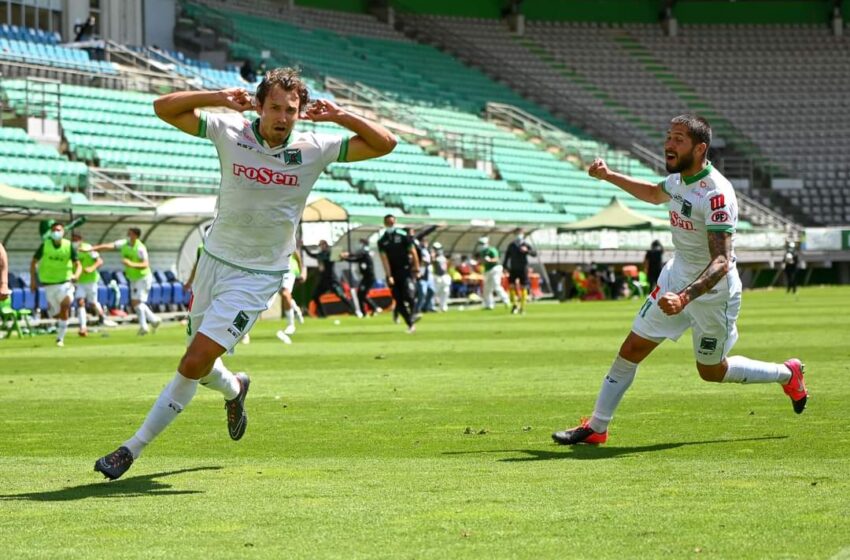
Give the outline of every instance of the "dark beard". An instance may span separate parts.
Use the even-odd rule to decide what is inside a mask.
[[[665,162],[665,167],[668,173],[679,173],[683,170],[691,167],[694,161],[694,157],[692,153],[691,153],[686,156],[680,156],[678,160],[678,165],[672,166],[669,163]]]

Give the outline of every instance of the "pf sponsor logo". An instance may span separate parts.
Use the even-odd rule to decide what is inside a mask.
[[[256,168],[234,163],[232,169],[234,176],[238,177],[242,176],[253,181],[263,184],[271,184],[294,187],[298,186],[298,179],[297,175],[293,175],[281,173],[269,168],[264,167]]]
[[[717,223],[725,223],[730,221],[730,215],[725,211],[721,210],[713,213],[710,218],[712,222]]]
[[[671,226],[686,230],[694,230],[693,222],[686,220],[675,211],[669,211]]]

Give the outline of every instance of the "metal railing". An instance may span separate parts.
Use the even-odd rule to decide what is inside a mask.
[[[115,168],[90,168],[90,183],[96,183],[97,190],[91,194],[100,194],[124,201],[130,200],[146,206],[154,206],[163,199],[190,196],[214,196],[219,181],[208,175],[200,175],[196,173],[171,170],[156,172]]]
[[[166,90],[173,90],[190,89],[187,78],[141,71],[130,74],[91,72],[51,66],[51,61],[46,60],[44,65],[7,59],[0,59],[0,74],[7,78],[18,78],[37,77],[60,80],[61,83],[121,90],[131,90],[156,93]]]

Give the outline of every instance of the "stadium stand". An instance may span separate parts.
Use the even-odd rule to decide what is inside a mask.
[[[850,86],[850,45],[846,38],[835,38],[824,25],[683,25],[676,37],[667,37],[659,24],[529,21],[523,37],[511,32],[506,23],[496,19],[411,15],[406,19],[463,58],[474,61],[543,104],[547,102],[540,92],[558,92],[574,112],[584,113],[599,122],[611,123],[610,135],[621,135],[646,146],[658,146],[670,114],[688,111],[703,113],[713,122],[718,146],[725,146],[719,162],[731,177],[763,176],[766,188],[771,178],[802,178],[806,187],[767,195],[751,189],[750,194],[768,204],[803,210],[811,224],[847,223],[850,213],[841,191],[850,175],[848,158],[850,119],[844,94]]]

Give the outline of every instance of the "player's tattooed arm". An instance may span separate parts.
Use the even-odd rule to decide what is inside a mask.
[[[719,232],[709,231],[707,235],[711,262],[692,283],[679,293],[680,297],[687,300],[684,304],[704,294],[714,287],[729,271],[732,263],[732,234],[728,232]]]
[[[729,271],[732,263],[732,234],[727,232],[716,232],[708,231],[708,242],[711,259],[709,264],[692,283],[678,293],[667,292],[659,300],[659,306],[666,315],[675,315],[682,311],[689,302],[706,293],[714,287]]]

